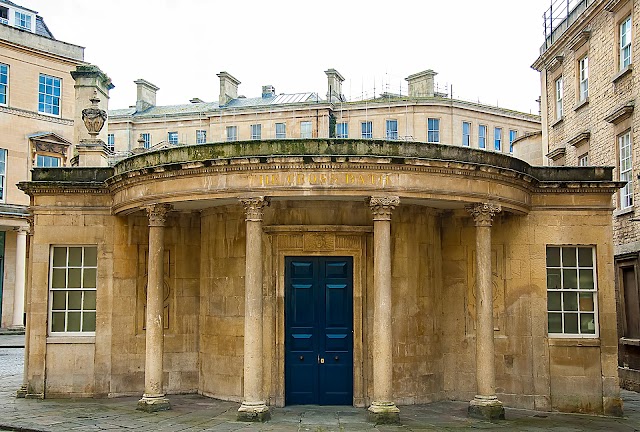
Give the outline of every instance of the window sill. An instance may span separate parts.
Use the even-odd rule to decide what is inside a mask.
[[[613,212],[613,215],[616,217],[622,216],[630,214],[633,214],[634,210],[633,206],[628,207],[623,209],[618,209]]]
[[[589,104],[589,99],[588,97],[578,103],[576,107],[574,108],[574,112],[578,111],[579,110],[585,106]]]
[[[549,346],[568,347],[574,346],[581,347],[599,347],[601,344],[599,338],[594,336],[587,338],[565,338],[561,336],[552,336],[550,335],[548,340],[549,342]]]
[[[629,74],[633,71],[633,64],[630,64],[613,77],[612,82],[613,83],[615,84],[624,77]]]
[[[561,117],[557,119],[551,124],[552,129],[553,128],[562,123],[564,119],[564,117]]]
[[[619,343],[623,345],[629,345],[636,346],[640,346],[640,339],[628,338],[623,337],[619,339]]]
[[[48,336],[46,340],[46,344],[95,344],[95,336]]]

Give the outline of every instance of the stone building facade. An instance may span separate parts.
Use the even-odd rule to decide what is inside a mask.
[[[617,345],[611,235],[611,197],[620,185],[607,167],[552,168],[534,167],[509,155],[442,142],[433,144],[406,139],[311,138],[249,140],[133,149],[132,155],[116,162],[107,148],[100,147],[102,162],[91,167],[81,144],[79,167],[35,169],[31,181],[19,185],[30,196],[34,227],[31,233],[27,304],[27,340],[24,384],[19,394],[26,397],[108,397],[142,395],[137,408],[150,412],[170,408],[171,394],[191,392],[238,402],[240,420],[266,420],[272,407],[301,403],[344,404],[367,407],[375,421],[396,422],[403,405],[448,399],[469,400],[469,414],[489,418],[503,417],[503,406],[604,414],[621,414],[617,370]],[[562,306],[562,299],[577,305],[575,310]]]
[[[68,163],[72,155],[71,147],[74,140],[75,95],[74,80],[71,75],[78,65],[83,64],[84,48],[55,39],[42,18],[35,12],[9,1],[0,0],[0,328],[23,328],[25,267],[26,263],[29,197],[17,188],[16,183],[30,179],[30,169],[35,166],[62,166]]]
[[[512,142],[518,138],[540,131],[540,116],[449,98],[446,94],[438,92],[434,82],[436,72],[429,70],[407,76],[408,95],[385,93],[373,98],[359,101],[347,101],[342,93],[342,75],[333,68],[324,72],[327,77],[327,92],[324,96],[313,92],[291,94],[283,93],[278,94],[272,85],[263,85],[261,97],[239,97],[240,81],[226,72],[219,72],[220,96],[218,102],[204,102],[194,97],[188,105],[156,106],[156,94],[158,87],[145,80],[136,80],[137,98],[135,106],[125,109],[116,109],[109,112],[109,142],[118,159],[128,155],[137,147],[160,148],[172,145],[188,145],[219,142],[265,139],[330,138],[385,139],[438,143],[476,148],[506,154],[512,154]]]
[[[631,0],[571,1],[568,15],[560,17],[545,15],[548,20],[553,18],[553,28],[546,24],[548,36],[533,67],[541,73],[542,97],[542,125],[543,157],[529,161],[535,164],[548,164],[554,166],[614,166],[614,179],[626,182],[626,186],[614,195],[613,234],[618,321],[620,379],[623,387],[640,391],[640,305],[639,288],[640,227],[635,211],[638,188],[637,178],[640,164],[640,117],[634,109],[635,101],[640,93],[637,76],[633,69],[640,38],[636,23],[640,21],[640,2]]]

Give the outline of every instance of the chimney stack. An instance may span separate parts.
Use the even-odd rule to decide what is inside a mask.
[[[141,112],[147,110],[147,109],[156,105],[156,92],[160,88],[143,79],[139,79],[134,81],[137,86],[136,112]]]
[[[217,74],[220,80],[219,106],[223,106],[232,100],[238,98],[238,86],[241,82],[227,72],[223,71]]]
[[[408,83],[410,97],[434,97],[435,93],[434,90],[434,78],[437,73],[430,69],[417,73],[413,74],[406,78],[405,79]]]
[[[342,93],[342,82],[344,81],[344,77],[335,69],[332,68],[325,71],[328,79],[328,85],[327,100],[330,102],[335,102],[346,101]]]
[[[268,98],[275,96],[275,90],[274,86],[270,85],[265,85],[263,86],[262,87],[262,97],[263,99]]]

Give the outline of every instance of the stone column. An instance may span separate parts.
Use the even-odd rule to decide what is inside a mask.
[[[146,315],[145,382],[145,390],[143,396],[138,402],[137,409],[148,412],[154,412],[170,409],[170,404],[163,391],[163,361],[164,339],[163,312],[164,271],[163,267],[164,259],[164,228],[168,212],[171,210],[171,206],[166,204],[158,204],[147,207],[149,222],[149,242]]]
[[[13,313],[12,328],[24,328],[24,312],[25,290],[26,260],[26,240],[28,228],[24,227],[21,227],[16,229],[17,233],[16,251],[15,272],[14,297],[14,306]]]
[[[391,244],[390,229],[391,213],[399,203],[399,198],[395,196],[372,196],[368,203],[373,214],[374,228],[374,301],[373,344],[373,401],[368,410],[370,420],[378,423],[399,423],[399,411],[393,400],[393,369],[392,352],[393,348],[392,331],[392,303],[391,280]]]
[[[25,398],[27,394],[28,384],[28,360],[29,356],[30,332],[29,333],[30,328],[29,324],[30,320],[28,315],[25,324],[25,346],[24,351],[23,374],[23,381],[20,387],[16,392],[16,398]],[[29,244],[29,248],[32,248],[33,243],[34,225],[34,218],[33,213],[31,213],[27,218],[29,225],[28,235],[32,238]],[[31,286],[32,258],[33,254],[29,252],[29,265],[28,282],[30,288]],[[29,299],[25,292],[25,299],[28,304]]]
[[[270,413],[263,397],[263,372],[262,368],[263,354],[263,294],[262,290],[263,280],[262,232],[263,210],[268,204],[268,200],[263,197],[254,197],[240,200],[245,210],[246,224],[245,293],[244,338],[244,388],[243,401],[237,415],[237,419],[241,421],[265,421],[270,419]]]
[[[483,203],[466,206],[467,211],[471,214],[475,222],[476,230],[476,369],[477,393],[468,408],[468,414],[473,417],[488,419],[504,419],[504,409],[501,401],[499,401],[495,393],[495,375],[493,305],[493,296],[491,258],[491,230],[493,217],[502,210],[499,205]]]

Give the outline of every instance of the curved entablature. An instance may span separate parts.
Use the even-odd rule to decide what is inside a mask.
[[[99,193],[112,195],[113,214],[126,214],[137,211],[150,203],[167,202],[179,209],[200,209],[217,205],[238,197],[259,194],[278,199],[321,199],[350,200],[364,198],[373,194],[399,195],[404,201],[448,209],[462,208],[467,202],[499,202],[507,212],[526,213],[531,209],[533,194],[557,192],[612,194],[621,184],[612,180],[612,167],[555,168],[533,167],[521,160],[501,154],[460,147],[425,143],[370,140],[318,139],[314,140],[268,140],[185,146],[135,156],[122,161],[112,168],[71,168],[34,170],[33,180],[19,186],[29,194],[80,193]]]

